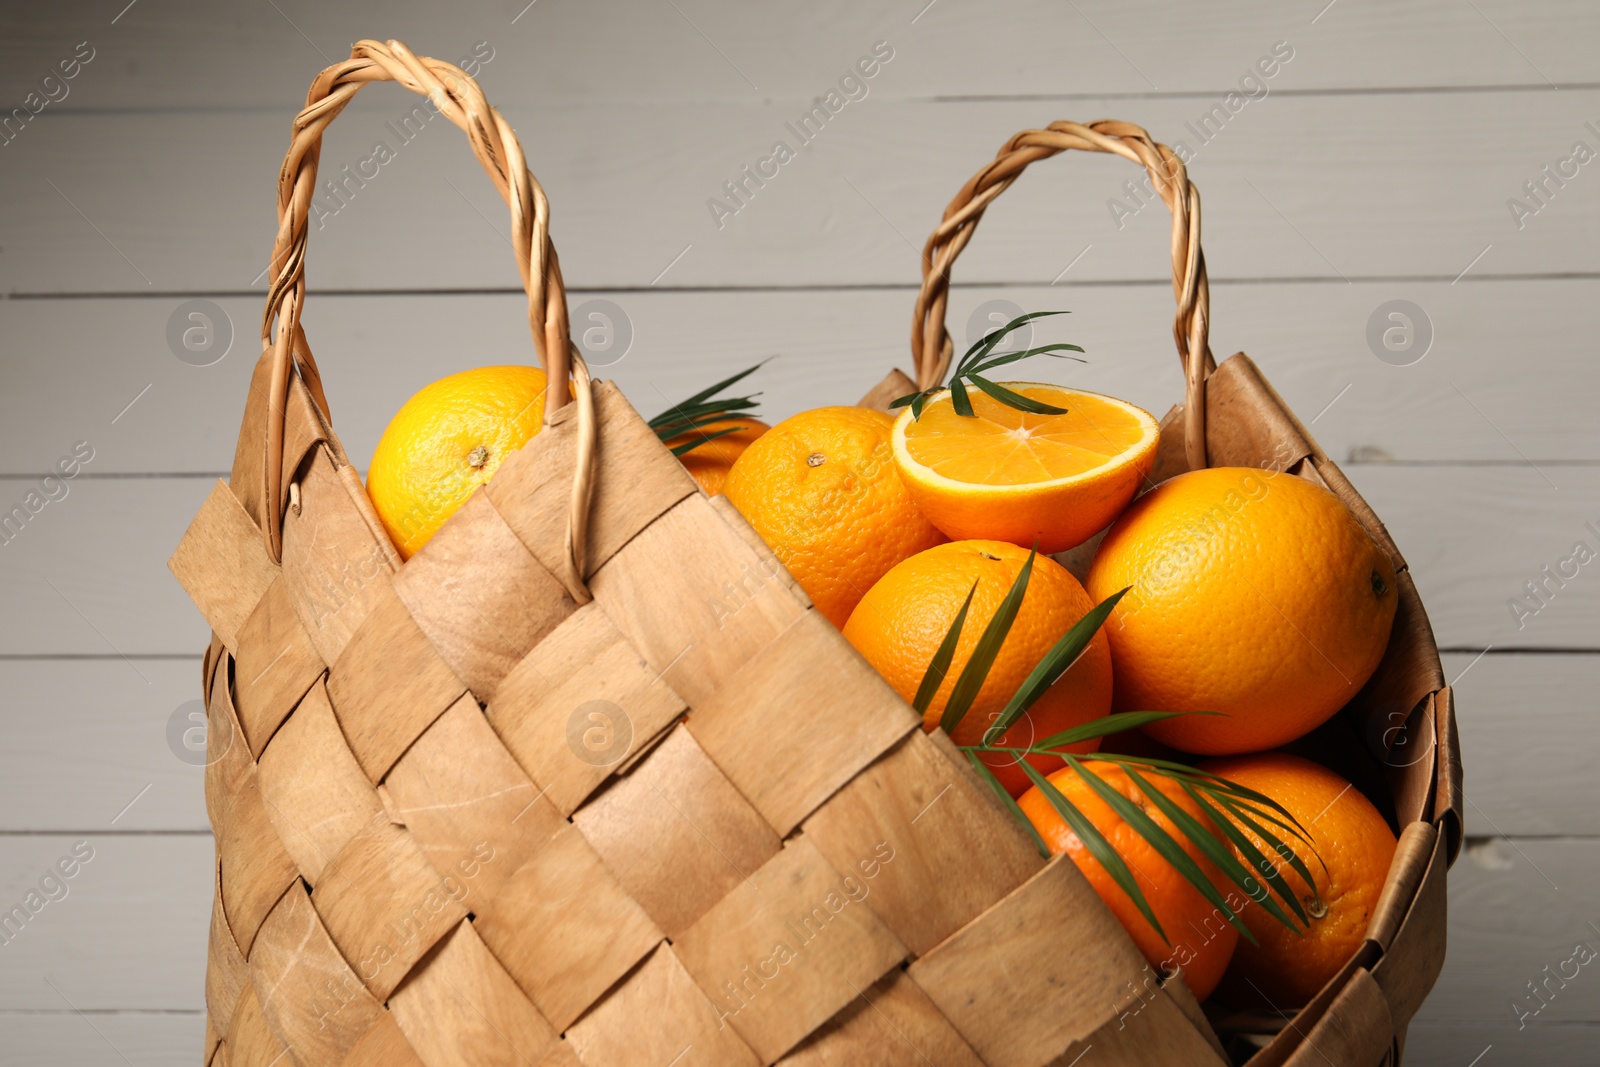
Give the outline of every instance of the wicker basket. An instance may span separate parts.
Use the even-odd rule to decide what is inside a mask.
[[[568,337],[564,287],[548,234],[548,206],[509,127],[459,68],[367,40],[313,83],[279,181],[279,221],[262,341],[230,482],[216,485],[170,562],[214,631],[202,668],[210,723],[206,797],[218,855],[206,988],[206,1063],[336,1065],[967,1064],[1224,1063],[1221,1044],[1179,976],[1155,976],[1069,860],[1043,861],[940,734],[923,734],[917,716],[853,653],[725,500],[707,498],[612,385],[591,382]],[[363,84],[384,79],[425,94],[460,128],[507,201],[536,344],[552,377],[544,430],[402,567],[337,439],[301,321],[308,212],[323,129]],[[1419,603],[1403,579],[1402,616],[1365,708],[1395,693],[1419,707],[1410,734],[1430,738],[1428,761],[1391,769],[1394,808],[1406,827],[1368,948],[1269,1045],[1262,1062],[1311,1063],[1308,1044],[1339,1065],[1379,1063],[1430,985],[1442,959],[1445,856],[1459,838],[1459,785],[1449,700]],[[1204,381],[1192,373],[1188,423],[1216,462],[1252,462],[1291,442],[1289,466],[1361,503],[1241,356]],[[1179,298],[1204,354],[1204,276],[1196,245]],[[1084,131],[1053,133],[1018,156],[1118,143]],[[947,227],[956,250],[1002,178]],[[943,310],[943,287],[929,280],[917,327]],[[1128,126],[1122,140],[1124,155],[1154,150]]]

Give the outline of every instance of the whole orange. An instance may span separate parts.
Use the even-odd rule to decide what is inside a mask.
[[[917,509],[894,467],[890,442],[893,419],[878,411],[855,407],[825,407],[799,413],[773,427],[746,448],[729,469],[722,492],[769,545],[826,618],[841,628],[860,599],[887,571],[902,560],[946,539]]]
[[[1029,553],[1009,542],[971,540],[942,544],[904,560],[882,577],[856,607],[843,631],[845,637],[908,702],[913,699],[931,661],[971,589],[973,597],[953,659],[925,715],[924,726],[931,731],[938,725],[950,695],[987,625],[1012,586]],[[1093,605],[1083,587],[1066,569],[1048,556],[1037,556],[1015,620],[983,685],[951,738],[958,744],[977,744],[1040,659]],[[1075,662],[995,744],[1021,748],[1059,732],[1105,715],[1112,696],[1111,657],[1105,635],[1097,633]],[[1028,788],[1029,780],[1012,753],[982,753],[981,757],[1013,796]],[[1028,761],[1045,774],[1063,764],[1059,757],[1035,753]],[[1073,751],[1094,751],[1098,739],[1073,746]]]
[[[400,408],[381,436],[368,471],[367,489],[379,516],[403,559],[412,556],[480,485],[490,480],[507,455],[520,447],[540,431],[544,410],[546,374],[537,367],[511,365],[477,368],[445,377],[421,389]]]
[[[1197,999],[1204,1000],[1216,987],[1235,952],[1240,934],[1220,910],[1195,888],[1069,766],[1050,774],[1049,781],[1097,828],[1124,861],[1166,936],[1161,936],[1036,786],[1023,795],[1017,802],[1053,854],[1067,853],[1128,933],[1153,968],[1165,974],[1181,966],[1185,981]],[[1247,900],[1118,766],[1094,761],[1086,768],[1143,810],[1183,848],[1241,918]],[[1142,774],[1145,780],[1194,818],[1214,831],[1214,824],[1175,781],[1151,774]]]
[[[1303,905],[1311,922],[1302,937],[1291,931],[1258,907],[1247,905],[1241,916],[1260,944],[1241,943],[1225,980],[1225,992],[1235,1002],[1276,1008],[1302,1005],[1311,999],[1345,963],[1362,943],[1396,848],[1396,837],[1372,803],[1341,776],[1313,762],[1288,754],[1275,752],[1206,761],[1201,767],[1269,797],[1289,811],[1312,840],[1315,856],[1300,842],[1282,833],[1275,835],[1295,849],[1317,883],[1315,895],[1295,871],[1282,864],[1278,870]],[[1247,825],[1239,827],[1266,858],[1275,854]]]
[[[1297,738],[1324,722],[1360,690],[1384,655],[1398,599],[1394,564],[1344,504],[1327,489],[1295,476],[1250,468],[1224,467],[1184,473],[1161,484],[1134,503],[1109,530],[1091,565],[1086,586],[1097,600],[1131,586],[1106,623],[1116,671],[1115,706],[1120,710],[1211,711],[1221,715],[1184,715],[1145,727],[1148,734],[1177,749],[1206,754],[1228,754],[1272,748]]]
[[[678,456],[680,461],[709,497],[721,493],[729,470],[746,448],[770,428],[767,424],[757,419],[743,416],[731,416],[669,439],[664,443],[671,449],[697,440],[701,442],[691,450]]]

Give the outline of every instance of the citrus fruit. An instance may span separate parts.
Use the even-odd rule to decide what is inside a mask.
[[[941,544],[902,561],[881,578],[854,609],[842,633],[906,701],[911,702],[936,652],[971,590],[972,600],[951,664],[923,718],[929,731],[938,725],[949,697],[980,638],[1026,562],[1028,551],[1008,542],[972,540]],[[1047,556],[1037,556],[1015,620],[974,701],[952,734],[956,744],[977,744],[1040,659],[1093,605],[1083,587],[1066,569]],[[1105,635],[1097,633],[1075,662],[995,743],[1020,748],[1106,714],[1112,697],[1111,659]],[[986,753],[979,755],[1013,796],[1028,788],[1028,778],[1012,753]],[[1046,773],[1063,765],[1058,756],[1036,754],[1028,758],[1035,767]],[[1094,751],[1098,739],[1075,746],[1073,751]]]
[[[923,513],[952,539],[988,538],[1037,547],[1041,553],[1055,553],[1079,544],[1110,523],[1130,501],[1153,464],[1159,431],[1157,422],[1144,410],[1108,396],[1044,384],[1005,383],[1006,388],[1067,411],[1059,415],[1032,414],[1010,406],[972,388],[969,392],[975,416],[957,415],[948,389],[929,398],[919,418],[907,407],[894,423],[895,462]]]
[[[722,491],[772,549],[825,617],[841,628],[862,596],[896,563],[946,539],[918,510],[894,466],[890,443],[893,419],[871,409],[839,406],[807,410],[781,422],[750,444],[730,467]]]
[[[741,416],[732,416],[709,424],[665,441],[667,448],[674,448],[700,439],[700,444],[679,456],[680,461],[709,497],[720,494],[729,469],[745,448],[769,429],[768,424],[757,419]],[[722,434],[710,440],[703,439],[716,434]]]
[[[382,434],[368,471],[367,489],[379,516],[403,559],[412,556],[479,486],[491,478],[505,458],[538,433],[543,419],[546,377],[540,368],[516,365],[483,367],[454,374],[423,387],[400,408]]]
[[[1115,706],[1120,710],[1211,711],[1218,715],[1185,715],[1148,725],[1145,731],[1164,743],[1192,753],[1228,754],[1267,749],[1295,739],[1327,720],[1361,688],[1383,658],[1398,599],[1394,564],[1343,503],[1328,490],[1296,476],[1225,466],[1186,473],[1166,481],[1136,501],[1108,532],[1090,567],[1086,588],[1098,600],[1131,586],[1105,624],[1116,672]]]
[[[1165,934],[1159,934],[1036,786],[1018,799],[1018,804],[1053,854],[1067,853],[1133,940],[1152,967],[1165,974],[1181,966],[1185,981],[1197,999],[1204,1000],[1215,989],[1235,952],[1240,935],[1224,914],[1181,875],[1071,767],[1065,767],[1048,776],[1051,783],[1099,830],[1126,865]],[[1246,906],[1242,895],[1119,767],[1096,761],[1086,768],[1135,804],[1180,845],[1227,901],[1239,900],[1236,911]],[[1172,780],[1144,773],[1144,779],[1214,833],[1214,826],[1196,803]]]
[[[1225,993],[1237,1003],[1276,1007],[1300,1006],[1312,998],[1362,944],[1396,848],[1396,837],[1372,803],[1337,773],[1300,757],[1276,752],[1205,761],[1201,767],[1273,799],[1291,813],[1313,842],[1315,853],[1285,833],[1274,834],[1295,848],[1317,884],[1315,893],[1286,863],[1278,871],[1300,899],[1310,921],[1301,937],[1255,906],[1248,904],[1240,914],[1260,944],[1241,943],[1225,980]],[[1248,826],[1239,827],[1265,857],[1274,853]]]

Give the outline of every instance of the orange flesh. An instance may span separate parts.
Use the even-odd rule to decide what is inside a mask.
[[[949,402],[930,405],[905,431],[906,449],[916,461],[947,479],[981,485],[1031,484],[1084,474],[1125,453],[1145,436],[1145,427],[1121,405],[1092,394],[1034,386],[1014,388],[1024,395],[1068,410],[1064,415],[1035,415],[1007,406],[974,389],[969,390],[976,417],[959,416]]]

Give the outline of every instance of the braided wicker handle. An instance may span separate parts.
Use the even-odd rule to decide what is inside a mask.
[[[273,275],[262,322],[262,343],[273,351],[271,401],[265,429],[264,500],[281,500],[286,402],[291,362],[306,383],[325,417],[329,414],[317,369],[299,320],[305,296],[304,266],[308,239],[308,215],[315,188],[323,131],[366,83],[391,80],[430,99],[439,112],[467,133],[472,150],[510,207],[512,247],[528,298],[529,324],[548,382],[544,422],[572,399],[569,374],[578,388],[579,451],[567,537],[568,588],[579,594],[594,449],[594,424],[587,369],[571,342],[565,291],[557,256],[548,234],[549,204],[543,189],[528,168],[517,136],[471,77],[453,64],[416,55],[402,42],[363,40],[353,46],[350,59],[323,70],[308,90],[307,104],[294,120],[292,141],[281,170],[278,185],[278,228],[271,261]],[[271,559],[280,559],[282,512],[270,506],[264,529]]]
[[[1185,448],[1191,469],[1205,467],[1205,378],[1216,366],[1208,346],[1209,286],[1201,245],[1200,199],[1182,161],[1166,146],[1155,142],[1142,127],[1123,122],[1104,120],[1085,125],[1059,121],[1042,130],[1026,130],[1009,139],[993,160],[966,183],[946,208],[943,220],[926,243],[923,258],[923,279],[912,326],[912,348],[918,389],[931,388],[945,380],[953,355],[953,345],[945,323],[951,266],[967,243],[988,205],[1014,181],[1029,164],[1069,149],[1113,153],[1143,165],[1173,216],[1172,249],[1173,288],[1178,307],[1173,329],[1176,345],[1186,373]]]

